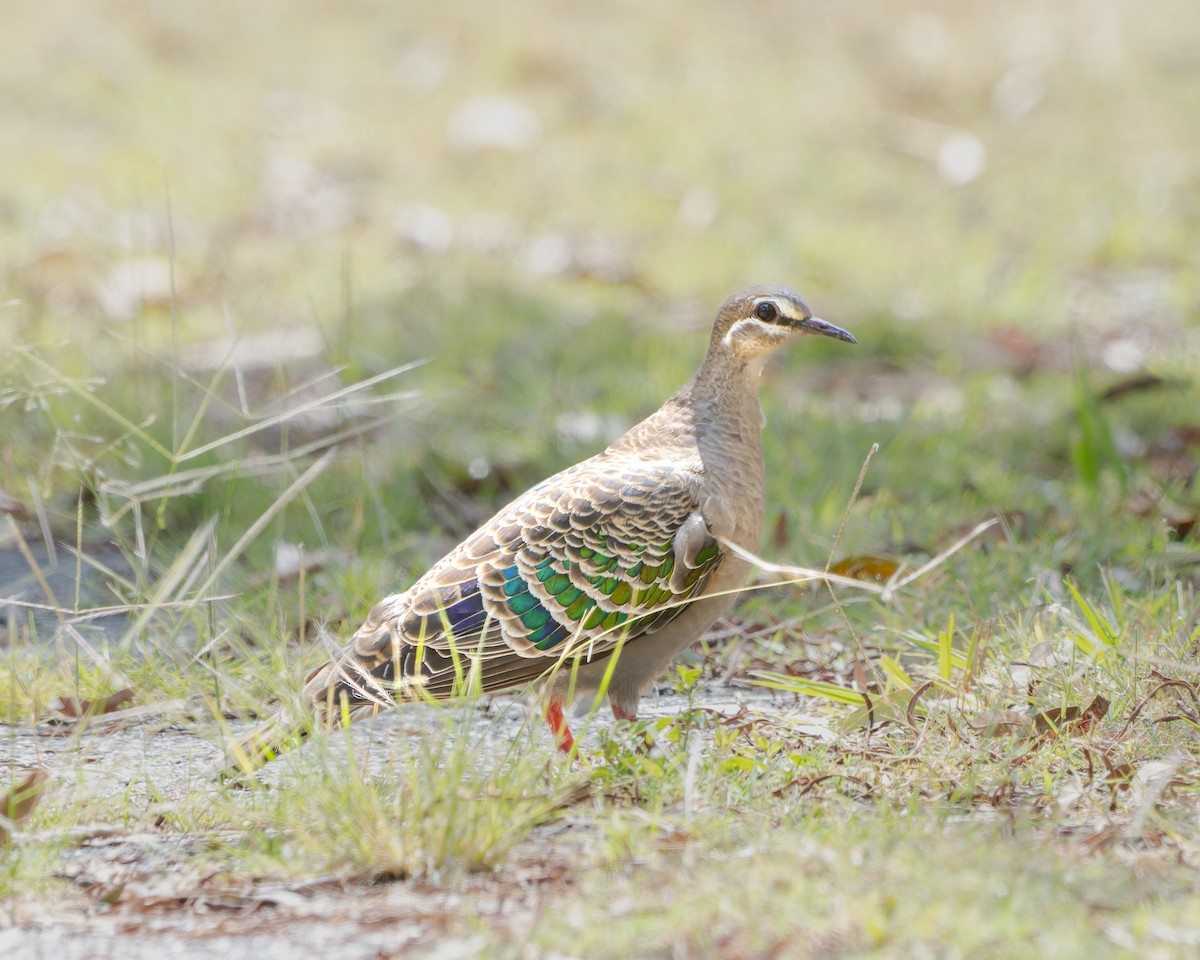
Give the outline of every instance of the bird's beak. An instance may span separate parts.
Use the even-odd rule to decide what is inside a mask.
[[[809,333],[827,336],[852,344],[857,344],[856,338],[847,331],[818,318],[810,316],[795,323],[797,328]]]

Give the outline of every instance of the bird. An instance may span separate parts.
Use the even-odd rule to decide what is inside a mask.
[[[571,755],[577,748],[564,712],[576,698],[604,695],[616,720],[636,720],[642,691],[727,609],[751,572],[745,553],[758,549],[765,516],[765,473],[760,432],[765,424],[757,384],[768,357],[799,336],[817,335],[855,344],[852,334],[815,316],[799,295],[785,285],[750,286],[728,298],[718,309],[704,360],[689,381],[659,408],[599,453],[540,482],[510,502],[403,591],[380,600],[342,649],[305,679],[298,712],[285,708],[239,742],[224,773],[235,778],[254,771],[317,729],[335,727],[363,712],[412,700],[447,700],[462,693],[468,677],[482,693],[540,685],[542,709],[558,748]]]

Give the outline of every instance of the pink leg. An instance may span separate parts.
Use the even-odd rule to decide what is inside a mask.
[[[564,716],[563,700],[551,700],[546,706],[545,713],[546,719],[560,750],[565,753],[571,752],[574,748],[575,742]]]

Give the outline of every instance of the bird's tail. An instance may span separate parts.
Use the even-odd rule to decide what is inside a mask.
[[[223,761],[216,771],[216,777],[225,780],[237,780],[250,776],[283,753],[301,745],[316,725],[316,716],[297,716],[295,711],[281,709],[275,715],[227,748]]]
[[[272,717],[228,748],[222,763],[215,772],[219,779],[237,780],[250,776],[280,755],[300,745],[316,730],[335,728],[349,723],[371,707],[394,704],[386,687],[366,669],[352,658],[344,656],[328,662],[309,675],[296,706],[280,708]]]

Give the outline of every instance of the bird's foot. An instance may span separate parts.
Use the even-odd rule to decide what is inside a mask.
[[[636,710],[627,710],[614,703],[610,703],[612,714],[617,721],[636,723],[637,719]],[[638,753],[644,755],[649,753],[654,746],[648,730],[641,730],[641,741],[637,749]]]
[[[564,716],[564,701],[556,699],[548,702],[545,711],[546,720],[555,738],[556,743],[560,751],[570,755],[575,749],[575,741]]]
[[[637,715],[636,710],[629,711],[615,703],[610,704],[612,714],[616,720],[633,722],[637,720]]]

